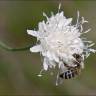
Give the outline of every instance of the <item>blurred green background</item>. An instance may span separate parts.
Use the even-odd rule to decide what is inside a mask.
[[[42,62],[39,54],[38,53],[36,54],[32,53],[28,50],[29,51],[16,52],[12,52],[6,51],[0,48],[0,96],[5,95],[12,96],[16,95],[29,96],[27,95],[36,96],[49,96],[49,95],[53,96],[68,95],[72,96],[77,95],[75,96],[82,95],[88,95],[93,96],[91,95],[96,95],[96,54],[92,54],[89,58],[85,60],[85,68],[82,72],[82,73],[78,78],[70,80],[64,80],[63,84],[57,87],[55,84],[56,76],[52,75],[51,77],[50,72],[45,72],[45,73],[42,78],[37,77],[37,75],[41,69],[42,67]],[[85,27],[84,29],[92,28],[92,29],[86,36],[88,39],[93,40],[96,44],[96,1],[94,0],[61,0],[63,1],[53,0],[48,0],[50,1],[44,0],[36,0],[31,1],[31,0],[26,1],[22,0],[7,0],[1,0],[0,3],[0,40],[6,44],[14,48],[17,47],[22,47],[30,44],[34,45],[37,39],[33,37],[28,35],[26,31],[28,29],[37,29],[37,25],[39,21],[41,21],[46,18],[41,14],[44,12],[49,16],[51,16],[51,11],[52,11],[57,14],[59,2],[60,3],[61,2],[62,5],[61,10],[63,10],[66,17],[73,17],[75,23],[77,15],[77,10],[81,11],[80,12],[80,16],[84,16],[86,20],[90,21],[89,22]],[[95,45],[94,48],[96,49]]]

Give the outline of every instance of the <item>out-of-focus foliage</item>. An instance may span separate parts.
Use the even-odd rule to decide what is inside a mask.
[[[36,76],[39,72],[42,66],[42,62],[40,57],[38,53],[36,54],[32,53],[31,54],[29,50],[24,52],[25,51],[17,52],[9,52],[2,49],[0,49],[0,95],[22,95],[26,96],[30,95],[35,96],[35,95],[39,96],[54,95],[77,95],[96,95],[96,59],[96,55],[92,54],[85,62],[85,68],[80,76],[74,79],[70,80],[64,80],[63,84],[57,87],[55,84],[56,77],[55,75],[51,76],[49,71],[40,78]],[[34,1],[28,0],[29,1],[17,0],[7,0],[1,0],[0,3],[0,40],[12,47],[20,47],[25,46],[31,44],[33,45],[36,41],[37,40],[33,37],[29,36],[26,31],[28,29],[37,29],[38,27],[37,25],[39,21],[41,21],[46,18],[41,14],[44,12],[50,16],[51,16],[51,11],[55,12],[53,13],[55,14],[58,10],[58,6],[60,2],[56,0],[50,1],[52,0],[46,1],[48,0],[32,0]],[[89,39],[94,41],[95,43],[96,37],[96,31],[95,33],[96,27],[96,11],[95,13],[96,5],[96,1],[94,0],[66,0],[62,0],[61,4],[62,4],[61,10],[65,10],[64,11],[65,16],[69,17],[73,17],[74,21],[72,22],[75,23],[76,22],[77,10],[81,11],[80,12],[80,15],[86,17],[84,18],[90,22],[85,27],[86,30],[90,27],[93,29],[86,35]],[[96,48],[95,45],[94,48]]]

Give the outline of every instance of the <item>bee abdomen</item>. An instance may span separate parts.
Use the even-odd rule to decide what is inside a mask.
[[[59,77],[63,79],[69,79],[74,78],[77,74],[77,72],[73,70],[68,70],[65,72],[60,74]]]

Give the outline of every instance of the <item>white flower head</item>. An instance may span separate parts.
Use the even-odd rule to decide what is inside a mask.
[[[86,30],[88,31],[83,31],[83,24],[89,22],[85,20],[84,17],[81,17],[81,19],[79,19],[79,11],[77,11],[77,21],[75,25],[73,24],[72,23],[72,18],[66,18],[63,11],[59,12],[58,10],[58,13],[54,15],[53,12],[50,18],[44,13],[43,12],[43,16],[45,16],[47,20],[45,21],[39,22],[38,26],[38,30],[27,30],[27,33],[37,38],[37,41],[39,41],[39,44],[37,44],[31,48],[30,49],[31,52],[40,52],[40,54],[44,57],[43,66],[43,70],[47,71],[50,68],[55,68],[57,66],[60,72],[61,71],[63,72],[68,69],[67,68],[64,64],[64,62],[67,66],[71,67],[75,67],[76,66],[73,61],[76,61],[76,58],[74,58],[73,54],[78,54],[82,57],[81,68],[84,68],[84,59],[88,57],[92,51],[94,54],[96,51],[96,50],[90,48],[95,44],[91,42],[93,41],[89,41],[82,37],[82,34],[86,33],[90,31],[90,29]],[[38,75],[41,76],[41,74]],[[60,10],[60,5],[59,8]]]

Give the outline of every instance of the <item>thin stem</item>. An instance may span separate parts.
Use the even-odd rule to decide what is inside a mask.
[[[0,46],[1,48],[6,50],[9,51],[25,51],[31,49],[29,48],[33,46],[31,45],[25,47],[17,48],[12,48],[8,46],[2,42],[0,40]]]

